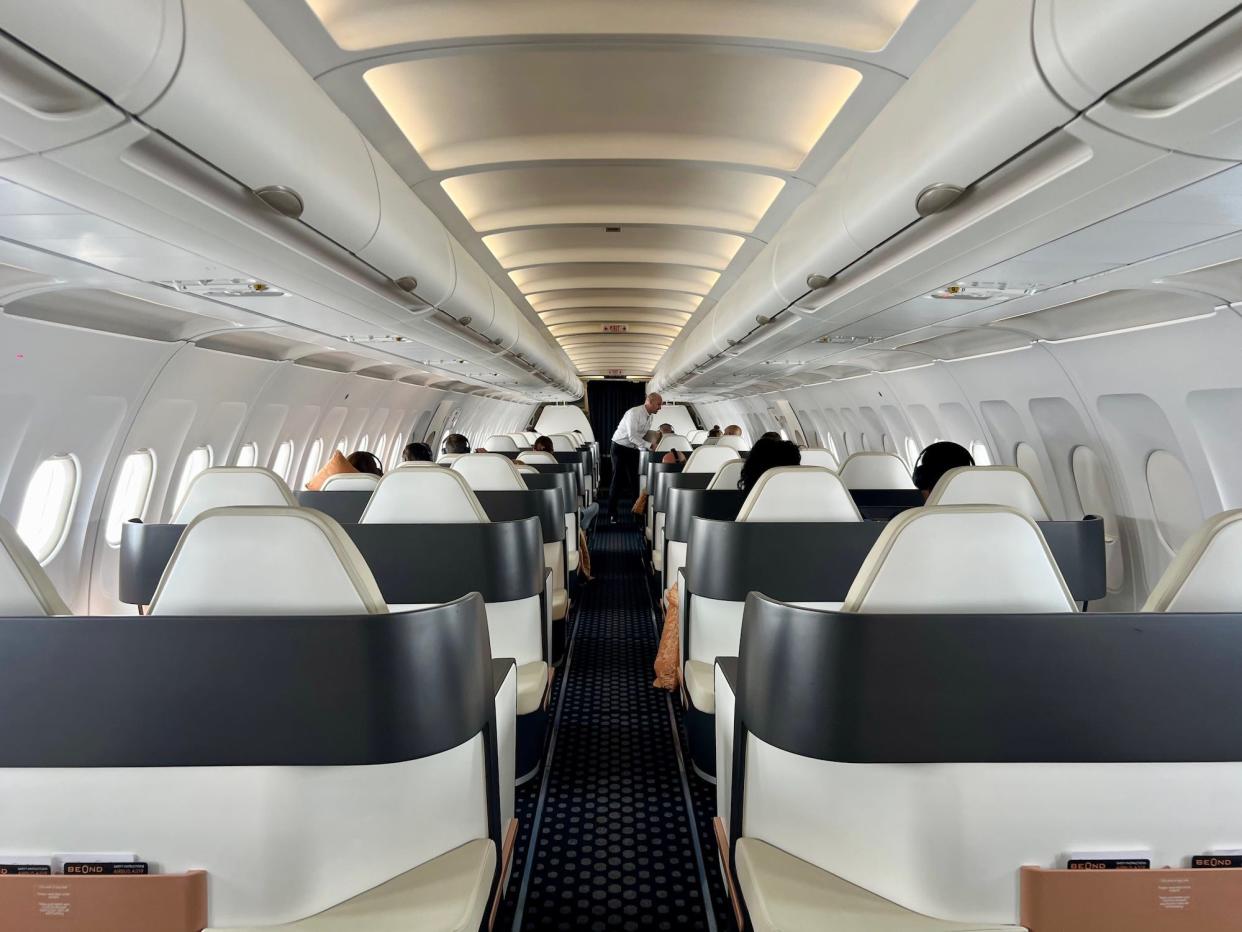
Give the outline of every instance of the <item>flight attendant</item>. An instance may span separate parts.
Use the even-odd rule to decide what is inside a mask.
[[[651,445],[644,436],[650,427],[652,417],[661,409],[663,402],[660,394],[650,393],[643,404],[629,409],[622,418],[612,437],[611,450],[612,474],[608,507],[609,522],[616,522],[616,506],[618,498],[625,490],[635,489],[640,450],[651,450]]]

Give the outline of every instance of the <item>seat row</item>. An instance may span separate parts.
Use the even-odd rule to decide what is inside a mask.
[[[902,513],[884,527],[838,606],[795,605],[753,591],[746,600],[735,654],[720,644],[710,666],[717,761],[717,839],[739,919],[760,932],[822,929],[988,932],[1015,929],[1023,919],[1020,868],[1062,868],[1071,853],[1116,850],[1147,851],[1153,866],[1188,867],[1188,857],[1232,844],[1227,826],[1242,824],[1242,724],[1225,710],[1242,652],[1242,588],[1235,569],[1242,554],[1242,510],[1216,515],[1183,548],[1139,614],[1077,613],[1077,600],[1039,523],[1015,507],[936,504]],[[1098,928],[1122,927],[1101,913]],[[996,482],[994,472],[972,482]]]

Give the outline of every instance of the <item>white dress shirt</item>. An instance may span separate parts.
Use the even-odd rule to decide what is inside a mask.
[[[612,441],[621,445],[640,450],[650,450],[651,446],[645,439],[644,434],[649,430],[652,416],[643,404],[630,409],[625,413],[612,437]]]

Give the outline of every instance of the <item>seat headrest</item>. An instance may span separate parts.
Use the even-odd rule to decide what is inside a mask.
[[[510,432],[505,435],[512,439],[519,449],[532,447],[532,441],[528,441],[526,434],[521,432]]]
[[[150,606],[150,614],[179,615],[385,614],[388,608],[363,557],[337,522],[312,508],[243,506],[211,509],[195,517],[183,533],[164,572]]]
[[[517,471],[513,461],[499,454],[485,453],[464,455],[453,463],[451,468],[463,476],[471,488],[477,491],[525,491],[527,486]]]
[[[436,463],[446,465],[451,464],[462,456],[468,454],[444,453],[437,458]]]
[[[373,491],[379,484],[382,477],[367,473],[339,473],[328,477],[320,487],[320,491]]]
[[[55,616],[71,614],[44,570],[8,521],[0,517],[0,616]]]
[[[837,475],[824,467],[787,466],[772,468],[763,473],[744,501],[736,520],[743,522],[856,522],[862,520],[851,496]]]
[[[909,472],[900,458],[894,454],[879,452],[858,452],[847,457],[840,470],[840,477],[848,489],[913,489],[914,485]]]
[[[1207,520],[1181,548],[1152,591],[1142,609],[1146,612],[1236,612],[1242,610],[1242,574],[1238,571],[1242,563],[1242,508],[1220,513]]]
[[[824,448],[809,447],[801,450],[801,465],[808,466],[821,466],[836,472],[839,468],[839,464],[832,452]]]
[[[515,467],[520,474],[534,474],[536,475],[540,472],[533,466],[518,462]]]
[[[654,451],[657,452],[680,451],[686,452],[691,450],[692,446],[685,436],[674,434],[667,434],[662,436]]]
[[[185,497],[172,519],[172,524],[187,524],[204,511],[214,508],[241,505],[283,507],[297,507],[297,502],[287,484],[274,471],[260,467],[234,467],[211,467],[201,472],[192,480]]]
[[[510,437],[506,435],[495,435],[488,438],[484,445],[484,449],[493,452],[517,452],[519,448],[515,441]]]
[[[573,452],[577,447],[575,439],[568,435],[564,434],[553,434],[548,436],[552,442],[554,452]]]
[[[960,505],[914,508],[901,513],[890,521],[863,563],[846,597],[841,611],[869,613],[973,613],[1072,612],[1078,609],[1040,530],[1030,518],[1014,509],[988,505]]]
[[[729,435],[721,435],[717,440],[716,446],[729,448],[738,451],[746,449],[743,438],[739,436]]]
[[[708,490],[721,490],[738,491],[744,461],[740,459],[731,459],[719,467],[708,486]]]
[[[558,461],[552,453],[531,450],[520,453],[517,458],[519,463],[534,464],[556,464]]]
[[[451,469],[428,463],[411,463],[384,476],[369,500],[359,522],[366,524],[399,524],[486,523],[490,520],[463,475]]]
[[[739,460],[736,451],[726,447],[712,446],[702,446],[693,450],[687,459],[683,467],[683,473],[716,473],[721,466],[733,460]]]
[[[687,434],[687,438],[692,444],[696,445],[701,444],[706,437],[707,437],[708,431],[700,429],[696,429]]]
[[[522,433],[526,440],[526,445],[531,447],[535,443],[540,435],[539,433],[532,431]]]
[[[1014,509],[1037,521],[1049,520],[1049,513],[1041,497],[1026,474],[1013,466],[987,466],[959,467],[951,469],[940,478],[927,500],[928,506],[972,504],[1003,505]]]

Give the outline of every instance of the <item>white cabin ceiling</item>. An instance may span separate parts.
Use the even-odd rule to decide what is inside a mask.
[[[719,299],[773,234],[967,7],[967,0],[550,0],[534,4],[499,0],[306,0],[305,5],[274,0],[250,0],[252,6],[524,313],[545,325],[584,375],[615,373],[647,377],[679,332]]]

